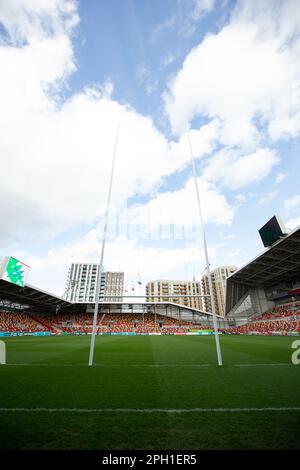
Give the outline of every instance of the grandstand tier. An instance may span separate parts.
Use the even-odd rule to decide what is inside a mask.
[[[289,309],[288,305],[300,301],[300,228],[297,228],[275,243],[261,254],[228,277],[226,285],[226,318],[231,319],[250,322],[249,321],[261,316],[275,307]]]

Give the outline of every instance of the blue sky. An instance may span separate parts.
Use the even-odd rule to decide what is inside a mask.
[[[188,129],[196,159],[212,267],[225,264],[242,265],[263,249],[257,230],[274,214],[279,214],[291,230],[300,224],[299,156],[300,106],[300,10],[297,0],[228,1],[202,0],[92,0],[86,1],[60,0],[12,0],[0,4],[0,111],[1,217],[1,256],[14,255],[32,267],[29,282],[52,292],[63,294],[68,266],[75,261],[98,261],[109,173],[117,123],[120,127],[110,224],[111,230],[105,255],[105,269],[124,269],[128,285],[135,284],[139,272],[144,283],[151,279],[199,277],[204,269],[203,253],[197,230],[198,225],[188,143]]]
[[[114,0],[110,2],[99,0],[79,3],[80,24],[75,40],[76,57],[80,68],[72,76],[70,80],[70,92],[78,91],[87,84],[102,83],[108,79],[113,81],[115,88],[114,95],[116,99],[130,103],[137,111],[154,117],[158,126],[164,125],[164,130],[168,132],[168,125],[167,120],[163,121],[161,95],[165,89],[166,83],[173,73],[176,73],[185,56],[204,36],[208,29],[214,31],[217,27],[216,22],[220,21],[220,17],[213,9],[208,16],[204,24],[188,18],[194,6],[194,1],[177,2],[173,0],[136,1],[130,0]],[[174,34],[175,21],[182,24],[182,28],[187,27],[179,34]],[[154,90],[147,92],[147,86]]]

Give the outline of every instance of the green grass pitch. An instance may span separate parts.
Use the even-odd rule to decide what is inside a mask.
[[[90,336],[62,336],[58,337],[22,337],[5,339],[7,347],[7,365],[0,367],[0,449],[208,449],[300,449],[300,367],[291,364],[291,343],[298,338],[280,337],[243,337],[221,336],[224,367],[217,367],[214,337],[196,336],[100,336],[96,338],[95,365],[92,369],[87,366]]]

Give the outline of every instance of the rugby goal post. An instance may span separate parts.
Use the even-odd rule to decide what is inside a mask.
[[[5,345],[4,341],[0,341],[0,365],[6,364],[6,343]]]

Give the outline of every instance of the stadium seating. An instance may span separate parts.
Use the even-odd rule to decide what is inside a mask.
[[[97,329],[97,333],[135,333],[139,334],[148,333],[155,333],[159,332],[163,334],[185,333],[194,328],[200,329],[204,327],[199,324],[182,320],[178,320],[167,316],[157,314],[156,316],[152,313],[130,313],[124,314],[106,313],[98,316]],[[79,333],[84,334],[92,333],[93,315],[85,313],[79,314],[28,315],[22,314],[8,313],[0,317],[0,330],[7,331],[49,331],[53,334],[60,334],[64,333],[73,334]]]
[[[0,312],[0,331],[7,332],[35,332],[48,331],[48,329],[29,315],[24,313],[4,312]]]
[[[125,313],[121,314],[115,313],[100,313],[98,317],[97,328],[97,333],[126,333],[147,334],[151,333],[172,334],[184,334],[194,329],[207,329],[207,327],[200,324],[177,319],[163,315],[150,313]],[[39,332],[46,331],[55,334],[89,334],[92,332],[93,314],[83,313],[71,314],[34,315],[27,313],[0,312],[0,331],[9,332]],[[254,317],[247,323],[241,326],[228,328],[221,331],[231,334],[260,334],[264,335],[273,334],[280,334],[284,335],[293,332],[300,332],[300,306],[293,303],[274,307],[262,315]]]
[[[278,333],[279,334],[286,335],[292,332],[296,332],[300,333],[300,320],[277,320],[262,321],[258,321],[245,324],[237,327],[233,327],[225,331],[231,334],[247,334],[256,333],[266,335]]]
[[[253,334],[253,333],[266,335],[271,334],[279,334],[286,335],[292,332],[300,332],[300,302],[294,302],[275,306],[263,314],[261,315],[252,316],[250,321],[246,324],[229,328],[223,331],[231,334]]]
[[[282,305],[274,307],[268,311],[261,315],[256,316],[251,318],[253,319],[252,320],[258,321],[259,320],[267,320],[283,318],[295,316],[300,316],[300,306],[293,304],[294,305],[288,304],[284,305]]]

